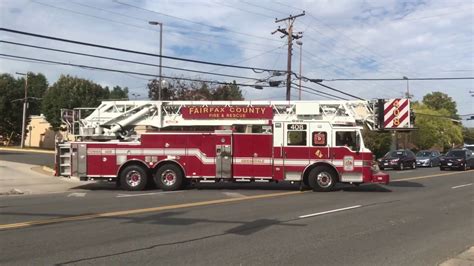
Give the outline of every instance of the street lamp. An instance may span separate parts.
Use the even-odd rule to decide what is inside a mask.
[[[24,94],[25,93],[23,104],[23,110],[22,129],[21,142],[21,146],[22,150],[24,148],[25,136],[26,119],[27,103],[28,97],[27,93],[28,79],[28,73],[24,73],[16,72],[16,74],[21,75],[26,77],[25,80]]]
[[[155,21],[149,21],[149,24],[152,25],[158,25],[160,28],[160,39],[159,58],[159,82],[158,87],[159,85],[158,96],[158,100],[161,100],[162,88],[162,37],[163,27],[163,23]]]
[[[299,73],[299,100],[301,100],[301,92],[302,84],[301,86],[302,78],[302,48],[303,42],[299,40],[297,40],[296,43],[300,48],[300,52]]]

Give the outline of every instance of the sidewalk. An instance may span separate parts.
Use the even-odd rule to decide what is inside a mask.
[[[440,266],[474,266],[474,246],[471,246],[470,248],[463,252],[459,254],[455,257],[448,260],[440,264]]]
[[[87,184],[87,182],[81,182],[65,178],[55,177],[50,169],[40,166],[14,162],[2,161],[0,159],[0,196],[9,195],[41,194],[50,193],[56,193],[65,192],[72,188]]]

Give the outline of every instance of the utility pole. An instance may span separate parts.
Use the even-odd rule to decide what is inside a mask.
[[[159,77],[158,88],[159,86],[158,95],[158,100],[161,101],[162,97],[162,81],[163,83],[162,76],[162,52],[163,40],[162,36],[163,30],[163,23],[155,21],[149,21],[149,24],[152,25],[158,25],[160,29],[160,33],[159,38],[160,38],[159,57]]]
[[[410,95],[409,84],[409,78],[405,76],[403,76],[403,79],[407,80],[406,81],[406,97],[407,99],[411,99],[412,97],[411,93]]]
[[[298,100],[301,100],[302,84],[301,85],[302,79],[302,48],[303,42],[298,40],[298,41],[295,42],[300,46],[299,70],[299,94]]]
[[[291,69],[292,63],[291,65],[292,53],[292,43],[294,38],[296,40],[302,38],[302,32],[298,32],[297,35],[293,34],[293,26],[294,22],[297,17],[305,16],[305,12],[303,11],[304,12],[295,16],[290,15],[289,17],[281,19],[277,19],[276,18],[275,23],[277,23],[285,21],[287,22],[287,28],[283,29],[282,30],[279,26],[276,31],[272,32],[272,34],[279,32],[283,34],[280,38],[285,38],[283,37],[287,36],[288,44],[288,48],[287,71],[287,77],[286,84],[287,88],[286,93],[286,99],[288,102],[291,98],[291,76],[292,72]]]
[[[25,73],[16,72],[16,74],[25,76],[24,98],[23,105],[23,114],[22,125],[21,144],[21,149],[25,148],[24,147],[25,138],[26,122],[27,105],[28,97],[27,91],[28,83],[28,73],[25,74]]]

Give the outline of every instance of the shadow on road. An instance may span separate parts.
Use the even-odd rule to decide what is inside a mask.
[[[413,182],[407,181],[391,181],[388,186],[395,187],[423,187],[425,186],[420,183]]]
[[[122,190],[113,182],[93,182],[95,183],[90,183],[70,188],[70,190],[84,190],[95,191],[102,190],[106,191],[113,190]]]
[[[391,190],[384,187],[380,185],[374,184],[369,184],[365,185],[361,185],[357,186],[349,185],[343,185],[340,187],[336,188],[336,191],[353,192],[392,192]]]

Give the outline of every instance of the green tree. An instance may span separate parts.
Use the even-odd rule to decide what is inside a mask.
[[[22,111],[23,101],[21,100],[24,96],[23,82],[14,78],[14,77],[8,74],[0,74],[0,135],[7,137],[13,136],[12,137],[14,141],[20,140],[20,136],[22,127]]]
[[[471,128],[463,127],[462,130],[463,139],[465,144],[474,144],[474,128]]]
[[[391,133],[389,132],[380,132],[372,131],[366,128],[365,128],[362,133],[364,141],[365,146],[372,151],[372,153],[377,157],[375,158],[379,158],[386,154],[390,149],[391,143]]]
[[[428,149],[436,147],[445,150],[463,143],[461,126],[459,125],[450,118],[451,113],[445,109],[435,110],[424,104],[414,104],[413,108],[416,114],[416,127],[419,129],[413,133],[414,144],[420,149]]]
[[[422,103],[428,107],[434,110],[444,110],[448,111],[448,115],[453,118],[459,119],[459,117],[457,113],[457,106],[455,101],[450,97],[446,94],[441,92],[433,92],[428,94],[423,97]]]
[[[108,97],[108,92],[99,85],[89,80],[88,80],[67,75],[61,75],[59,79],[47,90],[43,98],[42,107],[42,111],[48,121],[55,129],[59,128],[61,124],[60,109],[70,109],[78,107],[97,107],[100,103],[100,101]]]
[[[110,91],[108,87],[105,87],[106,93],[108,96],[105,98],[112,100],[128,100],[129,98],[128,94],[129,92],[128,88],[126,87],[123,88],[119,86],[114,86],[112,90]]]
[[[227,85],[221,85],[215,88],[212,93],[212,99],[215,100],[242,100],[244,99],[242,95],[242,93],[240,89],[237,85],[235,81],[233,81],[233,82]]]
[[[204,82],[188,81],[176,79],[177,80],[169,80],[167,88],[162,88],[162,100],[192,100],[196,101],[201,100],[243,100],[242,94],[240,88],[237,86],[235,81],[225,85],[215,85]],[[148,83],[149,95],[149,99],[158,100],[158,80],[153,80]]]
[[[21,135],[23,116],[23,104],[25,84],[25,78],[23,77],[16,79],[12,76],[8,74],[0,74],[0,135],[6,137],[12,135],[13,141],[18,141]],[[40,111],[41,99],[48,86],[48,83],[44,75],[28,72],[28,95],[27,124],[28,122],[29,115],[39,115]]]
[[[30,72],[28,75],[28,96],[29,100],[28,111],[28,115],[41,115],[41,105],[42,99],[48,87],[48,82],[46,78],[43,74],[39,73],[35,74]],[[22,84],[24,82],[24,78],[20,78],[19,80]]]

